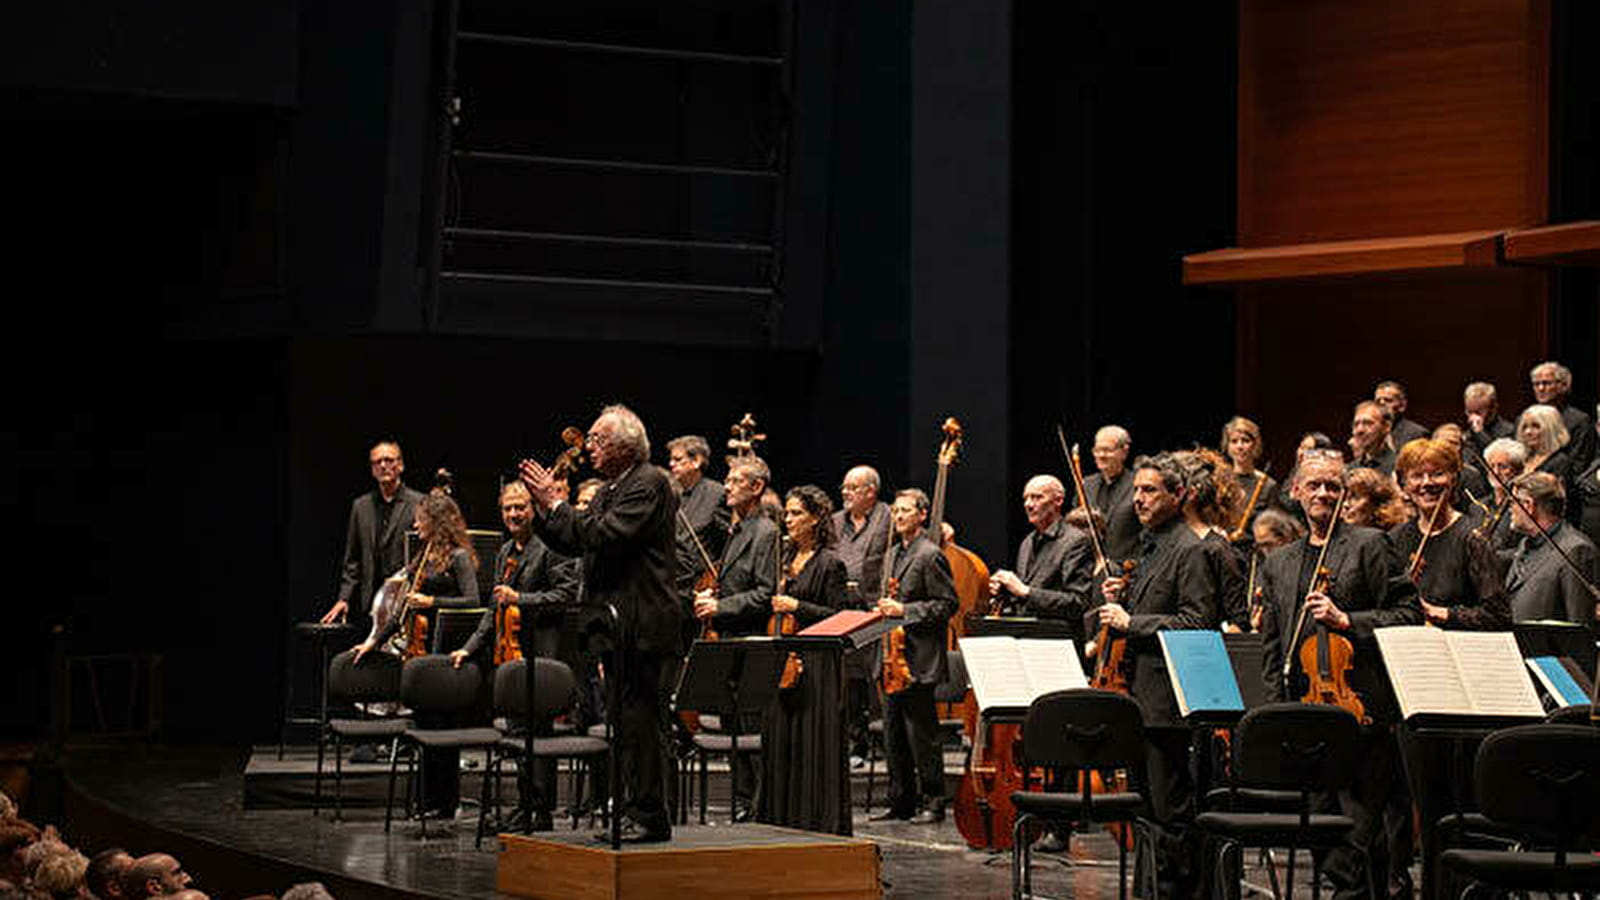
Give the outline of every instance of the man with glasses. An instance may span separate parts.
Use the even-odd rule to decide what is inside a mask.
[[[857,465],[847,471],[840,486],[841,508],[833,514],[834,533],[838,536],[835,551],[846,565],[850,606],[864,609],[876,602],[884,559],[889,541],[890,506],[880,499],[880,474],[870,465]],[[871,686],[875,671],[870,653],[848,654],[845,660],[847,717],[851,768],[862,768],[870,752],[869,724],[876,695]]]
[[[623,840],[632,844],[670,840],[670,820],[664,798],[669,682],[663,674],[681,653],[682,608],[675,591],[677,573],[676,536],[678,500],[665,471],[650,464],[649,438],[641,419],[625,406],[607,406],[589,429],[587,441],[593,468],[606,479],[587,508],[580,511],[566,501],[564,487],[539,463],[525,460],[519,468],[537,509],[533,529],[555,552],[581,557],[582,598],[586,606],[615,609],[621,630],[602,657],[611,695],[616,701],[617,739],[624,793],[618,800]]]
[[[1570,404],[1572,381],[1571,371],[1562,364],[1552,361],[1544,361],[1533,367],[1530,374],[1531,386],[1537,402],[1558,409],[1570,436],[1570,443],[1565,447],[1571,472],[1582,472],[1595,456],[1597,438],[1593,421],[1588,414]]]
[[[372,599],[383,579],[405,565],[404,536],[413,521],[415,506],[424,495],[402,483],[404,464],[400,446],[392,441],[381,441],[369,450],[370,469],[377,486],[353,500],[348,518],[346,544],[338,594],[335,602],[321,619],[323,625],[345,620],[356,626],[357,633],[364,635],[370,630],[370,607]]]

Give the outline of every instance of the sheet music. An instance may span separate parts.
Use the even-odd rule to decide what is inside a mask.
[[[959,643],[980,711],[996,708],[1026,709],[1036,697],[1049,691],[1088,686],[1071,640],[1019,639],[1007,636],[980,637],[961,637]]]
[[[1462,680],[1444,630],[1425,626],[1395,626],[1377,629],[1375,635],[1404,719],[1419,713],[1433,713],[1471,715],[1473,711],[1471,698]]]
[[[1451,631],[1446,633],[1474,712],[1482,715],[1543,717],[1544,711],[1522,659],[1514,634],[1510,632],[1483,632]]]

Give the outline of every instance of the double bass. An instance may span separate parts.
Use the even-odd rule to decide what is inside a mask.
[[[522,612],[516,603],[497,604],[495,616],[495,641],[492,657],[493,664],[497,666],[507,662],[522,659],[524,654],[520,645],[521,622]],[[584,432],[569,425],[561,432],[561,439],[566,446],[549,469],[553,479],[560,480],[569,478],[584,462]],[[514,554],[508,554],[504,567],[496,582],[497,586],[510,584],[521,558]]]
[[[967,619],[984,615],[988,607],[986,599],[990,572],[987,566],[976,553],[944,537],[943,528],[949,469],[958,459],[964,436],[962,426],[955,417],[947,417],[941,428],[943,439],[937,459],[937,472],[927,528],[949,563],[958,601],[958,610],[950,619],[947,634],[947,649],[956,649],[958,639],[965,635]]]

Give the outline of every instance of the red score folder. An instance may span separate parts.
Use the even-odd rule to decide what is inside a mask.
[[[843,610],[798,632],[799,636],[813,637],[846,636],[875,623],[884,618],[882,613],[877,611]]]

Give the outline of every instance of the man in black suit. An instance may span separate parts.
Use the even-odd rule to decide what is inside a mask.
[[[989,587],[991,596],[1008,614],[1066,619],[1074,628],[1077,645],[1082,646],[1081,617],[1088,608],[1095,557],[1088,533],[1067,523],[1063,517],[1064,485],[1052,475],[1038,475],[1028,480],[1023,492],[1024,511],[1034,531],[1019,545],[1015,570],[1000,569],[991,575]]]
[[[1131,435],[1119,425],[1107,425],[1097,430],[1092,450],[1093,458],[1097,471],[1084,479],[1084,490],[1087,496],[1087,506],[1097,511],[1105,522],[1103,549],[1109,559],[1116,562],[1134,557],[1138,554],[1140,525],[1132,504],[1132,477],[1126,467],[1131,444]]]
[[[1375,401],[1367,400],[1358,403],[1354,409],[1348,445],[1351,449],[1352,467],[1374,468],[1386,475],[1393,475],[1396,452],[1391,437],[1389,416],[1382,406]]]
[[[866,608],[876,603],[891,526],[889,505],[880,500],[880,476],[872,466],[858,465],[849,469],[842,480],[840,509],[831,516],[837,541],[834,549],[845,565],[850,586],[849,603],[852,608]],[[869,727],[873,702],[872,680],[875,676],[870,653],[854,653],[846,655],[844,668],[847,681],[847,718],[852,768],[863,767],[870,750]]]
[[[346,544],[337,599],[320,620],[324,624],[348,620],[363,637],[371,630],[370,607],[375,594],[384,579],[405,565],[404,534],[413,523],[415,506],[424,495],[402,483],[404,464],[401,449],[396,442],[382,441],[369,450],[369,464],[376,487],[352,500],[348,519]]]
[[[1137,458],[1132,471],[1132,504],[1142,528],[1137,566],[1128,576],[1108,577],[1099,585],[1105,602],[1093,613],[1096,623],[1127,639],[1129,691],[1143,711],[1149,749],[1146,771],[1152,814],[1160,830],[1157,858],[1163,896],[1193,896],[1199,874],[1193,863],[1198,856],[1190,827],[1194,814],[1194,786],[1188,762],[1190,734],[1179,717],[1157,634],[1164,630],[1219,628],[1221,604],[1216,572],[1208,562],[1201,539],[1184,523],[1181,513],[1187,494],[1185,472],[1169,454]]]
[[[1537,403],[1550,405],[1559,411],[1571,438],[1565,448],[1568,458],[1568,466],[1571,472],[1582,472],[1595,456],[1597,436],[1594,427],[1594,422],[1588,414],[1570,404],[1572,381],[1571,371],[1561,363],[1546,361],[1535,366],[1530,373],[1531,385]]]
[[[500,546],[495,562],[496,583],[492,593],[493,603],[486,609],[473,634],[451,657],[457,668],[467,659],[490,649],[500,636],[496,631],[497,613],[512,605],[521,612],[517,643],[522,654],[555,659],[559,651],[566,609],[577,600],[578,562],[555,553],[532,533],[532,497],[521,481],[510,481],[502,488],[500,502],[503,522],[511,537]],[[532,772],[519,771],[519,803],[511,821],[500,830],[520,832],[551,830],[555,792],[555,758],[549,757]],[[540,734],[549,734],[548,723],[536,723]],[[577,660],[565,660],[577,670]]]
[[[1340,798],[1346,814],[1356,820],[1350,847],[1329,853],[1323,868],[1340,897],[1368,897],[1367,880],[1354,847],[1364,847],[1375,872],[1389,874],[1389,846],[1383,832],[1385,807],[1394,798],[1405,797],[1393,728],[1398,712],[1373,633],[1379,627],[1421,624],[1422,618],[1415,590],[1387,535],[1378,529],[1335,523],[1334,512],[1344,487],[1345,464],[1336,452],[1310,450],[1301,463],[1295,490],[1311,528],[1307,535],[1270,553],[1258,572],[1263,594],[1263,677],[1267,697],[1274,701],[1299,699],[1305,692],[1305,674],[1299,666],[1299,647],[1321,627],[1350,639],[1355,654],[1348,681],[1361,698],[1370,722],[1362,742],[1357,777],[1349,794]],[[1318,589],[1315,568],[1324,545],[1323,565],[1332,573],[1327,589]],[[1403,879],[1403,868],[1397,867],[1394,876]],[[1388,878],[1380,874],[1376,881],[1382,886]],[[1409,815],[1403,824],[1409,834]]]
[[[1382,381],[1375,387],[1373,400],[1381,406],[1388,415],[1390,426],[1391,442],[1397,451],[1411,440],[1430,437],[1430,432],[1426,427],[1404,416],[1408,403],[1408,399],[1403,385],[1396,381]]]
[[[705,476],[705,469],[709,462],[709,445],[704,437],[697,435],[683,435],[668,441],[669,469],[680,493],[680,510],[712,559],[716,559],[721,553],[729,524],[724,485]]]
[[[733,459],[726,480],[726,502],[732,514],[733,523],[718,566],[719,578],[716,592],[708,589],[695,594],[694,613],[697,618],[711,621],[712,626],[721,636],[761,635],[771,615],[771,598],[776,591],[778,530],[774,522],[760,511],[761,498],[770,480],[770,471],[763,461],[753,456]],[[740,753],[732,761],[733,820],[740,823],[753,817],[757,770],[749,754]]]
[[[873,820],[908,819],[917,824],[942,823],[945,814],[944,773],[933,689],[947,676],[946,633],[948,621],[959,606],[949,564],[939,546],[924,531],[930,501],[920,489],[898,491],[891,509],[896,536],[885,563],[898,586],[897,597],[880,597],[876,609],[904,629],[905,658],[910,674],[910,685],[885,697],[884,739],[890,782],[888,808]]]
[[[1522,475],[1513,485],[1512,528],[1522,536],[1507,573],[1506,590],[1510,600],[1513,622],[1553,620],[1589,625],[1595,622],[1596,600],[1587,586],[1596,580],[1597,548],[1580,530],[1565,521],[1566,493],[1562,481],[1552,474],[1538,471]],[[1582,578],[1559,556],[1558,547],[1582,571]]]
[[[670,821],[664,799],[669,685],[662,676],[669,662],[681,654],[681,607],[675,593],[677,570],[675,534],[678,500],[665,471],[649,463],[649,437],[639,417],[625,406],[607,406],[591,426],[586,439],[593,467],[607,480],[586,510],[579,511],[565,502],[563,489],[538,462],[524,461],[520,470],[539,510],[533,529],[553,550],[581,558],[583,604],[590,607],[615,609],[621,630],[602,657],[613,697],[617,699],[617,736],[624,783],[620,806],[623,840],[634,843],[670,840]]]

